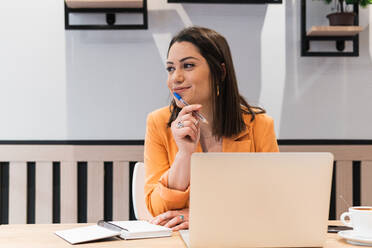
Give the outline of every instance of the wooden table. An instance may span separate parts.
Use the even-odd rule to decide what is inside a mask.
[[[13,247],[20,248],[26,247],[33,248],[54,247],[52,248],[67,247],[73,247],[77,248],[86,247],[108,247],[112,248],[119,247],[129,247],[174,248],[184,248],[186,247],[181,238],[178,232],[173,233],[172,237],[151,239],[133,240],[123,240],[118,238],[114,238],[107,240],[75,245],[71,245],[67,242],[54,234],[54,231],[67,229],[82,226],[89,225],[91,224],[31,224],[27,225],[0,225],[0,247],[13,248]],[[343,247],[351,247],[353,246],[347,243],[336,234],[328,234],[328,238],[324,247],[328,248]],[[341,223],[337,221],[329,221],[331,222],[328,224],[337,225]]]

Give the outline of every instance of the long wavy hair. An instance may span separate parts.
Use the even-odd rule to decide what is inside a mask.
[[[265,110],[259,107],[255,107],[248,104],[244,97],[239,94],[236,76],[229,46],[225,38],[214,30],[202,27],[193,26],[184,29],[174,36],[169,44],[168,53],[173,44],[177,42],[190,42],[198,49],[200,53],[206,60],[208,64],[211,76],[210,86],[212,94],[211,97],[213,118],[212,122],[209,120],[212,126],[212,134],[218,138],[227,137],[231,137],[237,135],[245,129],[246,125],[243,118],[243,114],[247,114],[251,115],[251,123],[255,118],[256,114],[265,113]],[[174,98],[170,104],[170,109],[171,115],[167,124],[169,128],[172,122],[176,119],[181,109],[176,104]]]

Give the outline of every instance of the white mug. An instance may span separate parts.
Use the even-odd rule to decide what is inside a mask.
[[[353,227],[354,232],[359,235],[363,236],[372,237],[372,207],[370,206],[359,206],[357,207],[350,207],[348,211],[349,212],[344,212],[340,217],[340,219],[346,226]],[[349,217],[349,221],[344,220],[347,217]]]

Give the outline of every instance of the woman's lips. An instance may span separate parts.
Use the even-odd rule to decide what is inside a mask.
[[[178,94],[182,93],[192,87],[191,86],[187,87],[177,87],[172,90]]]

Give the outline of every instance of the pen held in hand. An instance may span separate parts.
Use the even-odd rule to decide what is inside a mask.
[[[204,116],[203,116],[199,113],[195,111],[192,111],[201,121],[207,124],[208,124],[208,122]],[[178,93],[174,92],[173,93],[174,95],[177,99],[178,100],[184,104],[185,106],[189,106],[189,104],[181,98],[181,97]]]

